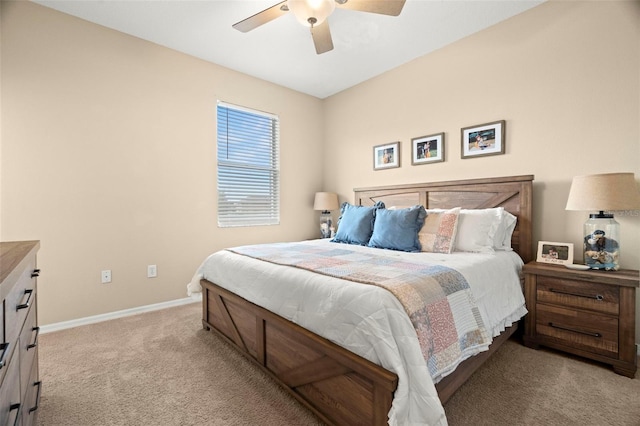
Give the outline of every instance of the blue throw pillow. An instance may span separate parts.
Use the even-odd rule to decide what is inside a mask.
[[[384,208],[384,203],[380,202],[371,207],[359,206],[355,206],[345,202],[341,207],[341,215],[339,219],[337,233],[331,242],[343,243],[359,245],[367,245],[373,231],[375,216],[378,209]]]
[[[421,248],[418,235],[427,214],[423,206],[418,205],[409,208],[393,210],[379,210],[376,215],[373,232],[368,244],[371,247],[389,249],[410,252],[419,252]]]

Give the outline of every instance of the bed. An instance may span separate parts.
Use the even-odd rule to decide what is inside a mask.
[[[517,330],[517,321],[527,311],[518,310],[502,321],[487,327],[493,339],[472,356],[464,356],[453,371],[438,371],[436,382],[424,374],[433,376],[431,365],[417,365],[416,351],[420,356],[420,348],[404,351],[405,340],[421,340],[405,330],[406,320],[385,320],[391,323],[389,330],[362,331],[360,326],[353,330],[343,327],[348,321],[341,320],[332,328],[336,316],[358,316],[355,321],[368,322],[369,316],[359,316],[360,303],[342,304],[340,297],[358,283],[343,281],[325,296],[318,296],[316,282],[328,281],[328,286],[335,285],[339,278],[323,276],[306,269],[280,265],[268,260],[250,257],[239,248],[216,253],[209,258],[221,258],[211,267],[205,261],[194,278],[202,289],[203,327],[220,335],[265,371],[326,423],[339,425],[350,424],[376,425],[391,424],[447,424],[442,406],[452,395],[495,350]],[[531,221],[532,217],[532,175],[527,175],[354,189],[354,206],[373,206],[382,201],[388,208],[401,209],[419,204],[431,212],[440,209],[488,209],[500,207],[517,218],[510,242],[513,251],[493,255],[478,253],[477,258],[496,259],[518,267],[532,259]],[[373,301],[375,314],[391,312],[389,319],[398,317],[393,295],[388,300],[385,288],[375,288],[366,299]],[[314,250],[322,245],[344,246],[326,241],[301,242],[307,249]],[[397,257],[401,261],[411,261],[411,254],[382,250],[385,256]],[[366,247],[349,246],[348,256],[369,255]],[[463,271],[464,277],[473,276],[476,269],[481,270],[483,261]],[[454,263],[462,254],[433,255]],[[328,315],[322,305],[337,305],[339,310]],[[371,340],[370,335],[384,334],[384,339]],[[481,308],[484,319],[487,315],[488,308]],[[257,294],[266,286],[268,294]],[[242,282],[260,285],[243,286]],[[192,281],[190,290],[197,291]],[[288,280],[297,284],[290,288]],[[396,337],[393,330],[402,330]]]

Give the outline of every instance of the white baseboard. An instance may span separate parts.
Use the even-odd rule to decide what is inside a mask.
[[[178,306],[194,303],[201,301],[202,295],[200,292],[189,297],[150,305],[142,306],[109,313],[82,318],[45,325],[40,327],[40,333],[47,333],[71,328],[129,316],[168,308]]]

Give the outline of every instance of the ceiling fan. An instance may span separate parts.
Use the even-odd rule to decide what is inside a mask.
[[[321,54],[334,49],[327,17],[335,10],[336,5],[341,8],[351,10],[375,13],[393,16],[399,16],[406,0],[285,0],[260,12],[234,24],[232,27],[242,32],[248,32],[291,11],[300,23],[310,28],[311,33],[317,54]]]

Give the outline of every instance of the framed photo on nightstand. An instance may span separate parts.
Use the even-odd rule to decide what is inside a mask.
[[[566,265],[573,263],[573,253],[574,247],[572,243],[540,241],[538,244],[537,258],[537,262]]]

